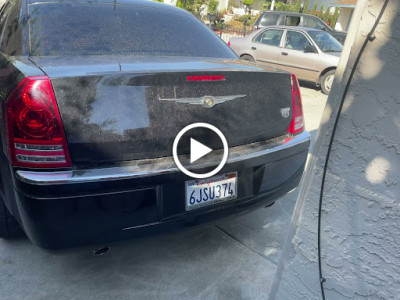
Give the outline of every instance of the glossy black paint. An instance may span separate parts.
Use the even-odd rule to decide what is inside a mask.
[[[222,58],[144,57],[121,56],[29,57],[28,4],[39,3],[44,6],[47,1],[12,0],[5,11],[1,36],[0,67],[0,196],[33,243],[48,249],[71,247],[80,245],[111,242],[139,235],[168,230],[190,223],[207,221],[267,205],[297,186],[303,172],[309,145],[308,140],[298,145],[254,159],[227,164],[220,173],[238,171],[238,198],[233,201],[185,213],[184,202],[185,181],[191,179],[180,172],[130,179],[60,185],[38,185],[21,182],[15,175],[16,169],[8,161],[3,107],[8,95],[25,77],[47,75],[51,78],[72,158],[74,171],[89,168],[105,168],[142,158],[170,156],[173,138],[185,125],[198,121],[213,123],[223,131],[231,147],[284,135],[292,115],[282,119],[279,109],[292,106],[290,74],[236,60],[231,55]],[[163,101],[159,98],[222,96],[227,94],[247,96],[208,109],[200,106]],[[185,82],[186,75],[226,75],[226,82]],[[117,3],[138,3],[162,9],[161,5],[148,1],[119,1]],[[96,1],[110,3],[114,1]]]
[[[24,229],[31,241],[41,247],[49,249],[63,248],[91,244],[113,242],[127,238],[167,231],[172,229],[213,220],[218,218],[250,211],[258,207],[266,206],[297,186],[302,175],[308,150],[308,143],[255,159],[229,164],[224,167],[221,173],[238,171],[238,199],[189,212],[184,211],[185,181],[191,179],[181,172],[142,178],[116,181],[87,183],[68,185],[40,186],[30,185],[15,179],[16,201]]]
[[[269,139],[284,134],[292,117],[282,118],[280,109],[292,106],[290,79],[289,74],[259,67],[237,60],[171,57],[167,58],[137,57],[84,56],[86,57],[44,58],[31,58],[51,79],[64,127],[73,164],[77,167],[138,159],[172,156],[172,144],[175,137],[182,128],[194,122],[205,122],[216,126],[224,133],[230,147]],[[239,95],[243,97],[217,105],[211,109],[202,106],[174,101],[174,99],[201,98],[208,95],[215,97],[222,96]],[[224,75],[227,80],[219,82],[187,82],[186,77],[191,75]],[[218,150],[219,140],[213,141],[208,138],[208,146]],[[199,132],[192,137],[201,140],[203,134]],[[167,101],[160,99],[173,99]]]

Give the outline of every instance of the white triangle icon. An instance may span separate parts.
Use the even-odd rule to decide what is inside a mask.
[[[192,138],[190,140],[190,163],[192,163],[196,161],[202,157],[213,151],[212,149],[208,147],[203,144]]]

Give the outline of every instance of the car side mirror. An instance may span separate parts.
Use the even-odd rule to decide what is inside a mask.
[[[304,52],[307,53],[315,53],[317,52],[315,48],[314,47],[310,45],[306,45],[305,47],[304,45]]]

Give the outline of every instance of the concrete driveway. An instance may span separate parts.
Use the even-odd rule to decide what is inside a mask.
[[[124,242],[112,245],[110,252],[102,256],[93,256],[94,247],[74,249],[64,253],[51,254],[34,246],[24,237],[10,241],[0,240],[0,299],[185,299],[267,299],[286,232],[298,193],[294,191],[267,208],[261,209],[244,216],[222,221],[217,224],[191,228],[182,232]],[[327,97],[318,90],[302,86],[303,104],[307,129],[315,136]]]

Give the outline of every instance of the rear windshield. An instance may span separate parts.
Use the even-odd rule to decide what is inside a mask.
[[[276,25],[278,20],[280,16],[279,14],[270,14],[267,13],[263,14],[261,19],[260,21],[260,25],[263,26],[267,26]]]
[[[67,3],[56,3],[34,4],[29,6],[30,44],[30,56],[37,56],[113,55],[164,56],[180,56],[203,57],[236,58],[235,54],[211,31],[193,16],[170,8],[162,9],[156,7],[133,5],[128,5],[108,3]]]

